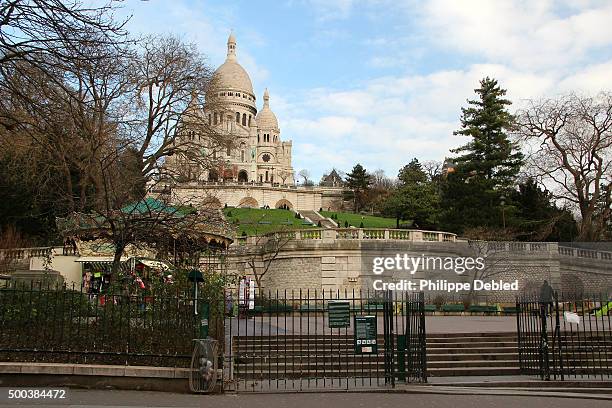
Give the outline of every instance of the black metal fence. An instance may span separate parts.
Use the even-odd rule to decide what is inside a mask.
[[[242,307],[237,315],[226,318],[225,385],[237,391],[295,391],[335,389],[352,389],[393,387],[398,382],[427,382],[424,301],[423,293],[393,293],[350,291],[285,291],[257,294],[253,307]]]
[[[195,303],[191,293],[169,290],[162,294],[153,295],[104,295],[94,296],[67,287],[51,287],[31,284],[27,286],[14,284],[0,290],[0,361],[17,361],[141,365],[189,367],[192,348],[192,339],[199,337],[200,317],[194,314]]]
[[[523,373],[536,375],[545,380],[564,380],[568,378],[612,378],[612,328],[611,324],[612,300],[608,295],[591,295],[555,294],[551,302],[543,302],[536,296],[525,295],[517,299],[517,321],[520,368]]]

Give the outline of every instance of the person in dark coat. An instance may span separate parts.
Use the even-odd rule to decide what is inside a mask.
[[[546,279],[545,279],[540,289],[540,294],[539,299],[543,312],[545,316],[552,310],[553,306],[553,296],[554,292],[552,288]]]

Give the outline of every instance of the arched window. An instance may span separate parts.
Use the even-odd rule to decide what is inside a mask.
[[[214,114],[214,125],[217,125],[218,123],[218,115],[216,111]]]
[[[260,143],[260,136],[258,133],[257,138],[257,142]]]
[[[247,122],[247,115],[243,113],[242,118],[242,125],[245,126],[246,126]]]
[[[245,152],[243,149],[241,152],[241,162],[244,162],[245,160]]]
[[[238,181],[241,182],[248,182],[248,174],[245,170],[241,170],[238,174]]]
[[[223,123],[223,113],[220,113],[219,116],[219,122],[222,123]]]
[[[251,115],[249,115],[248,120],[248,125],[250,128],[251,124]]]
[[[208,124],[211,125],[212,123],[212,115],[210,114],[208,114]]]
[[[238,112],[236,112],[236,123],[238,123],[239,125],[240,121],[240,113]]]
[[[231,148],[229,145],[227,148],[227,156],[230,156],[231,154]]]

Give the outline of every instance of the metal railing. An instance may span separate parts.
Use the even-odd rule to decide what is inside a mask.
[[[517,299],[517,325],[520,368],[523,373],[536,375],[545,380],[564,380],[568,378],[612,378],[612,299],[606,294],[594,295],[556,294],[551,301],[542,301],[535,295],[523,295]]]
[[[300,290],[293,291],[258,293],[251,308],[246,301],[235,315],[226,317],[225,386],[240,392],[249,391],[270,392],[320,390],[347,390],[392,387],[398,382],[427,382],[424,301],[423,293]]]
[[[36,284],[20,285],[13,282],[9,287],[0,289],[0,361],[53,362],[72,363],[135,365],[145,365],[175,367],[189,367],[193,337],[198,338],[199,320],[194,314],[194,302],[191,294],[172,290],[158,295],[89,295],[78,288],[52,287]]]

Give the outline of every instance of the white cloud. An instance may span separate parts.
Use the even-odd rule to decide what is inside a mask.
[[[363,63],[370,67],[386,69],[394,75],[364,78],[348,89],[337,89],[327,86],[299,90],[299,82],[284,85],[289,91],[271,89],[271,105],[278,117],[284,140],[293,139],[294,169],[309,168],[316,178],[332,166],[348,170],[358,161],[370,169],[382,168],[391,176],[413,157],[442,160],[451,149],[465,143],[468,139],[451,135],[459,126],[460,110],[484,76],[497,78],[517,108],[522,100],[574,90],[594,93],[612,86],[612,1],[566,0],[519,1],[435,0],[426,2],[407,0],[394,2],[383,0],[295,0],[310,7],[317,21],[317,30],[305,46],[318,49],[351,40],[347,26],[334,26],[336,20],[379,13],[378,18],[402,19],[404,24],[389,25],[387,32],[359,40],[368,52]],[[225,59],[227,36],[238,12],[230,6],[215,8],[212,18],[210,6],[187,4],[186,0],[150,5],[139,2],[139,12],[131,24],[141,28],[141,32],[170,30],[188,35],[186,39],[196,42],[209,57],[211,64],[217,65]],[[270,41],[247,26],[237,30],[239,59],[252,78],[256,92],[262,90],[270,75],[265,64],[258,63],[251,52]],[[453,60],[445,62],[439,55]]]
[[[433,0],[426,3],[421,10],[423,27],[435,44],[453,50],[485,58],[489,61],[503,62],[515,67],[544,70],[561,65],[575,65],[589,57],[589,51],[612,45],[612,2],[593,2],[580,9],[564,7],[560,2],[548,1],[489,1],[483,0],[465,1]]]
[[[341,90],[321,88],[294,94],[294,99],[287,99],[274,107],[282,127],[282,138],[294,140],[294,158],[296,168],[308,168],[318,177],[325,170],[333,166],[346,170],[359,161],[369,169],[382,168],[390,175],[396,175],[398,169],[414,157],[424,160],[441,160],[450,155],[449,150],[466,143],[468,139],[451,134],[459,128],[460,107],[466,106],[466,99],[476,98],[473,89],[478,88],[478,81],[487,75],[498,79],[502,87],[508,90],[508,98],[514,102],[512,109],[520,107],[524,99],[556,94],[561,90],[582,90],[595,93],[612,80],[612,62],[590,66],[565,77],[554,71],[547,71],[544,75],[526,70],[522,71],[500,64],[474,64],[463,70],[438,71],[425,75],[410,75],[374,79],[352,90]]]

